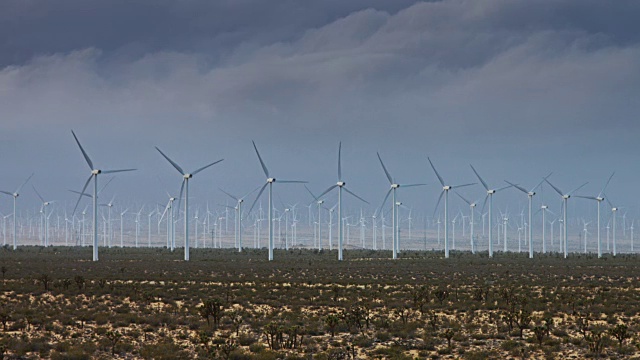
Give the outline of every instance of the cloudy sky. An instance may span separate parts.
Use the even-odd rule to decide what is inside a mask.
[[[468,163],[472,163],[491,185],[500,186],[505,178],[531,188],[547,172],[564,192],[589,180],[584,194],[597,194],[611,172],[617,171],[608,194],[618,204],[637,210],[640,116],[640,3],[636,1],[489,0],[485,1],[446,0],[437,2],[393,1],[276,1],[254,0],[216,1],[46,1],[0,0],[0,188],[11,191],[33,171],[35,184],[47,198],[74,203],[68,188],[80,189],[90,172],[69,132],[73,128],[99,168],[137,167],[139,172],[117,176],[108,190],[124,201],[166,202],[165,190],[176,192],[182,178],[154,149],[156,145],[188,170],[224,157],[224,162],[198,175],[193,182],[193,196],[215,203],[224,201],[218,186],[239,195],[262,183],[264,178],[250,141],[255,140],[274,177],[307,180],[317,193],[336,181],[337,142],[343,141],[343,173],[350,187],[378,207],[389,185],[375,156],[378,150],[398,182],[426,182],[429,186],[404,192],[403,201],[417,208],[432,209],[440,187],[426,160],[429,155],[447,181],[456,184],[475,180]],[[285,202],[308,200],[301,186],[280,186],[275,192]],[[464,191],[471,199],[483,196],[480,186]],[[516,204],[525,200],[512,190],[504,197]],[[27,201],[37,204],[31,187],[24,190]],[[0,209],[7,213],[10,199],[5,198]]]

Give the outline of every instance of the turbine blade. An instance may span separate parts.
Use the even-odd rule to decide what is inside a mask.
[[[469,184],[457,185],[451,187],[454,188],[458,188],[470,186],[478,184],[476,183],[467,183]]]
[[[45,201],[41,195],[33,185],[32,187],[33,189],[42,202],[44,203]]]
[[[80,143],[76,135],[73,130],[71,130],[72,134],[80,149],[85,159],[91,170],[94,170],[94,167],[92,162],[88,155]]]
[[[250,215],[252,210],[255,206],[260,197],[269,183],[268,182],[263,185],[251,206],[249,210],[249,212],[247,212],[247,218]]]
[[[435,168],[435,167],[429,157],[428,156],[428,160],[439,181],[444,188],[445,184],[443,179],[440,175]]]
[[[338,180],[339,182],[342,181],[341,161],[341,142],[339,142],[338,160]]]
[[[604,193],[608,185],[612,178],[615,174],[615,172],[613,172],[605,184],[605,185],[601,191],[598,196],[599,197]]]
[[[31,178],[33,177],[34,173],[32,173],[17,189],[15,192],[17,194],[19,194],[24,185],[26,185]],[[13,195],[12,193],[11,195]]]
[[[544,181],[548,183],[560,196],[564,196],[564,195],[561,190],[556,187],[552,184],[545,178]]]
[[[254,141],[252,139],[253,146],[259,159],[261,165],[263,169],[264,173],[267,178],[269,178],[269,172],[263,160],[260,155],[256,145]]]
[[[383,209],[384,206],[392,190],[393,189],[389,189],[385,196],[383,201],[380,207],[378,208]]]
[[[489,195],[487,194],[485,197],[484,202],[483,200],[483,205],[481,209],[481,214],[484,214],[484,209],[486,205]]]
[[[568,193],[568,195],[570,195],[579,190],[588,184],[588,182],[585,182],[585,183],[578,187]]]
[[[192,175],[195,175],[203,170],[204,170],[214,165],[223,161],[225,159],[221,159],[219,160],[214,162],[198,169],[193,172],[192,171]]]
[[[460,194],[456,191],[454,189],[454,191],[456,194],[457,195],[465,202],[469,205],[471,205],[471,202],[465,198]]]
[[[553,173],[552,171],[551,173],[550,173],[539,182],[535,187],[531,189],[531,192],[535,192],[538,187],[540,187],[545,180],[546,179],[550,177]]]
[[[597,200],[597,198],[592,196],[584,196],[576,195],[573,197],[588,199],[593,200]]]
[[[444,189],[440,194],[438,200],[434,209],[433,216],[431,217],[435,217],[435,215],[439,206],[440,203],[444,194]]]
[[[488,192],[490,190],[487,184],[480,176],[474,167],[470,164],[470,166],[475,174],[483,185]]]
[[[155,147],[158,152],[169,162],[173,165],[175,169],[179,171],[182,175],[185,175],[185,173],[181,167],[176,163],[172,160],[166,155],[157,147]]]
[[[114,178],[115,177],[111,177],[102,187],[98,192],[99,195],[110,183]]]
[[[9,192],[0,190],[0,193],[2,193],[6,194],[10,196],[13,196],[13,194]]]
[[[351,195],[366,203],[367,204],[369,204],[369,202],[368,202],[361,197],[357,195],[345,187],[343,187],[344,190]]]
[[[80,191],[71,190],[67,190],[71,192],[82,196],[91,197],[91,195],[84,193],[78,192]]]
[[[339,186],[338,185],[334,185],[332,186],[331,186],[318,196],[318,198],[321,198],[329,192],[335,188]]]
[[[187,180],[188,179],[183,179],[180,190],[178,200],[178,204],[177,208],[179,212],[180,211],[181,203],[182,198],[184,189],[185,183]]]
[[[305,184],[304,187],[307,191],[317,203],[318,200],[318,197],[315,196]]]
[[[102,174],[109,174],[123,172],[135,171],[138,169],[120,169],[116,170],[109,170],[101,171]]]
[[[390,174],[386,168],[378,152],[377,154],[378,158],[386,175],[391,185],[392,183],[393,185],[393,180]]]
[[[76,203],[76,204],[72,213],[72,217],[75,213],[75,211],[76,211],[80,201],[82,198],[82,194],[84,194],[86,189],[88,186],[93,176],[92,174],[87,180]]]
[[[235,201],[239,201],[239,199],[231,194],[219,188],[220,191],[224,193],[228,196],[235,200]]]
[[[419,184],[403,184],[399,186],[402,187],[409,187],[424,186],[428,184],[421,183]]]
[[[245,198],[251,194],[261,188],[260,187],[259,185],[258,187],[257,187],[244,195],[245,196],[243,196],[239,199],[243,199]]]
[[[507,183],[513,187],[521,191],[526,194],[528,194],[528,191],[522,187],[516,184],[514,184],[506,180],[503,180]]]

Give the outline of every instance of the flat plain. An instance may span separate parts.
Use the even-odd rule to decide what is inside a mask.
[[[338,359],[371,358],[390,359],[459,358],[468,359],[575,358],[640,358],[639,314],[640,300],[640,256],[626,254],[598,259],[595,255],[571,254],[566,260],[559,254],[537,254],[533,260],[521,253],[497,253],[490,259],[486,253],[452,252],[449,260],[439,251],[400,252],[400,258],[392,261],[390,251],[345,250],[345,261],[337,262],[337,251],[275,250],[275,261],[268,262],[266,250],[191,249],[191,261],[183,262],[181,248],[173,252],[165,249],[102,248],[100,262],[90,261],[92,249],[80,247],[45,247],[26,246],[14,251],[6,247],[0,250],[2,277],[0,305],[1,336],[0,349],[5,359],[41,358],[64,359],[120,358],[125,359]]]

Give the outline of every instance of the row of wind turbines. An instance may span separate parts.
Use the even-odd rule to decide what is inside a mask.
[[[534,257],[533,238],[533,217],[532,200],[538,188],[545,182],[559,194],[562,200],[562,251],[566,259],[568,255],[567,234],[568,199],[577,191],[584,187],[586,183],[569,192],[563,192],[549,181],[550,174],[542,178],[537,184],[529,190],[513,182],[505,181],[506,186],[490,187],[471,164],[472,171],[486,191],[481,213],[488,204],[488,212],[482,215],[488,215],[488,247],[489,257],[494,257],[493,220],[493,196],[497,193],[509,188],[515,188],[528,196],[528,233],[525,237],[530,258]],[[258,192],[247,214],[250,215],[266,189],[268,197],[267,217],[268,231],[268,260],[274,260],[274,222],[281,220],[283,215],[292,209],[286,207],[278,219],[274,218],[273,183],[291,183],[304,184],[308,181],[276,179],[269,171],[255,143],[252,144],[266,179],[265,183],[240,197],[221,190],[236,202],[234,223],[235,231],[235,244],[242,252],[242,226],[244,213],[242,209],[245,199],[257,190]],[[177,205],[178,213],[182,211],[184,222],[184,261],[190,261],[189,182],[197,174],[225,160],[216,160],[189,173],[156,146],[158,152],[180,175],[182,179],[179,196],[170,198],[161,217],[167,216],[167,244],[172,250],[176,247],[175,240],[174,201],[178,201]],[[331,238],[333,212],[337,207],[338,231],[338,261],[343,259],[345,218],[343,214],[343,191],[349,194],[362,203],[369,203],[346,187],[346,182],[342,176],[341,153],[341,142],[338,146],[337,181],[316,197],[307,187],[307,190],[314,200],[308,205],[310,213],[312,204],[317,205],[317,222],[314,222],[314,238],[319,246],[322,232],[321,211],[327,195],[336,189],[338,202],[330,209],[329,225],[328,230]],[[83,197],[92,197],[92,235],[93,261],[99,261],[98,180],[98,175],[136,171],[132,168],[112,170],[102,170],[95,166],[74,132],[71,132],[90,170],[90,174],[81,191],[72,213],[72,220]],[[399,201],[397,192],[401,188],[424,186],[424,183],[398,183],[388,170],[378,152],[377,157],[390,186],[381,204],[372,215],[374,240],[376,230],[375,225],[377,217],[384,219],[386,201],[391,197],[392,258],[396,259],[400,250],[399,246],[400,230],[399,208],[404,205]],[[433,219],[444,197],[444,254],[446,259],[450,257],[449,214],[449,192],[454,191],[457,196],[470,206],[469,218],[471,251],[475,254],[478,243],[474,234],[475,214],[478,203],[469,201],[456,190],[478,184],[468,183],[457,185],[448,185],[438,171],[429,157],[428,161],[442,188],[434,212]],[[597,201],[597,247],[598,257],[602,256],[600,204],[606,200],[611,206],[613,217],[614,256],[616,252],[615,230],[616,224],[615,212],[619,209],[605,199],[605,191],[614,174],[611,174],[601,191],[595,196],[574,195],[577,197]],[[16,203],[22,189],[31,178],[33,173],[14,192],[0,191],[13,198],[13,249],[17,249]],[[539,210],[542,214],[542,247],[545,252],[545,229],[548,206],[543,204]],[[50,213],[47,216],[47,207],[53,202],[47,201],[34,189],[42,203],[43,220],[47,229]],[[151,217],[154,213],[159,216],[161,212],[157,209],[148,214],[148,241],[151,246]],[[141,208],[136,217],[136,246],[138,241]],[[113,199],[105,205],[108,207],[108,218],[102,219],[110,224]],[[128,209],[120,213],[120,237],[122,246],[123,217]],[[361,212],[360,221],[362,238],[364,239],[364,220]],[[85,192],[90,184],[93,179],[93,194],[89,195]],[[44,246],[48,245],[47,230],[44,234]],[[289,226],[287,216],[285,220],[285,234]],[[438,217],[438,240],[440,240],[440,222]],[[584,230],[586,251],[587,222]],[[109,247],[113,236],[109,229]],[[261,218],[254,217],[259,227]],[[184,209],[181,211],[181,202],[184,197]],[[85,207],[82,224],[84,229]],[[506,239],[506,224],[503,233]],[[65,213],[65,227],[68,220]],[[288,249],[289,244],[288,239],[285,244]],[[196,224],[196,241],[198,237]],[[311,215],[308,222],[311,226]],[[455,232],[455,217],[453,223]],[[207,210],[207,217],[211,213]]]

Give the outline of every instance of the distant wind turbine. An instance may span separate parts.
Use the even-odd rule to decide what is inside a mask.
[[[269,172],[265,164],[260,155],[255,142],[252,141],[255,150],[259,160],[264,173],[267,178],[266,183],[262,186],[251,207],[248,213],[250,213],[267,186],[269,187],[268,196],[268,210],[269,242],[269,249],[268,260],[271,261],[273,260],[273,226],[272,222],[273,216],[272,190],[272,186],[276,181],[276,178],[270,176]],[[290,180],[279,180],[276,182],[282,183],[307,183],[306,181]]]
[[[17,216],[16,207],[16,201],[20,194],[22,187],[30,180],[33,175],[32,173],[13,193],[5,191],[0,191],[0,192],[13,197],[13,250],[17,250],[17,233],[16,220]]]
[[[556,187],[552,184],[545,178],[544,180],[562,197],[563,203],[563,220],[562,218],[564,228],[563,233],[564,240],[563,246],[564,258],[568,257],[568,251],[567,230],[568,226],[567,219],[567,210],[568,200],[574,192],[580,189],[589,183],[587,182],[583,184],[577,188],[567,193],[563,193],[560,189]]]
[[[225,159],[221,159],[202,167],[190,173],[185,172],[181,167],[166,155],[157,147],[155,147],[158,152],[182,175],[183,179],[178,200],[178,206],[182,198],[183,190],[185,193],[185,199],[184,222],[185,241],[184,260],[188,262],[190,257],[189,230],[189,181],[193,176],[206,169],[224,160]]]
[[[101,170],[96,168],[88,155],[80,143],[75,133],[72,130],[72,134],[82,153],[87,163],[91,170],[91,175],[87,180],[76,203],[72,215],[74,214],[82,197],[92,178],[94,179],[93,206],[93,261],[98,261],[98,227],[97,220],[98,192],[98,174],[106,174],[122,172],[133,171],[137,169],[104,170]]]

